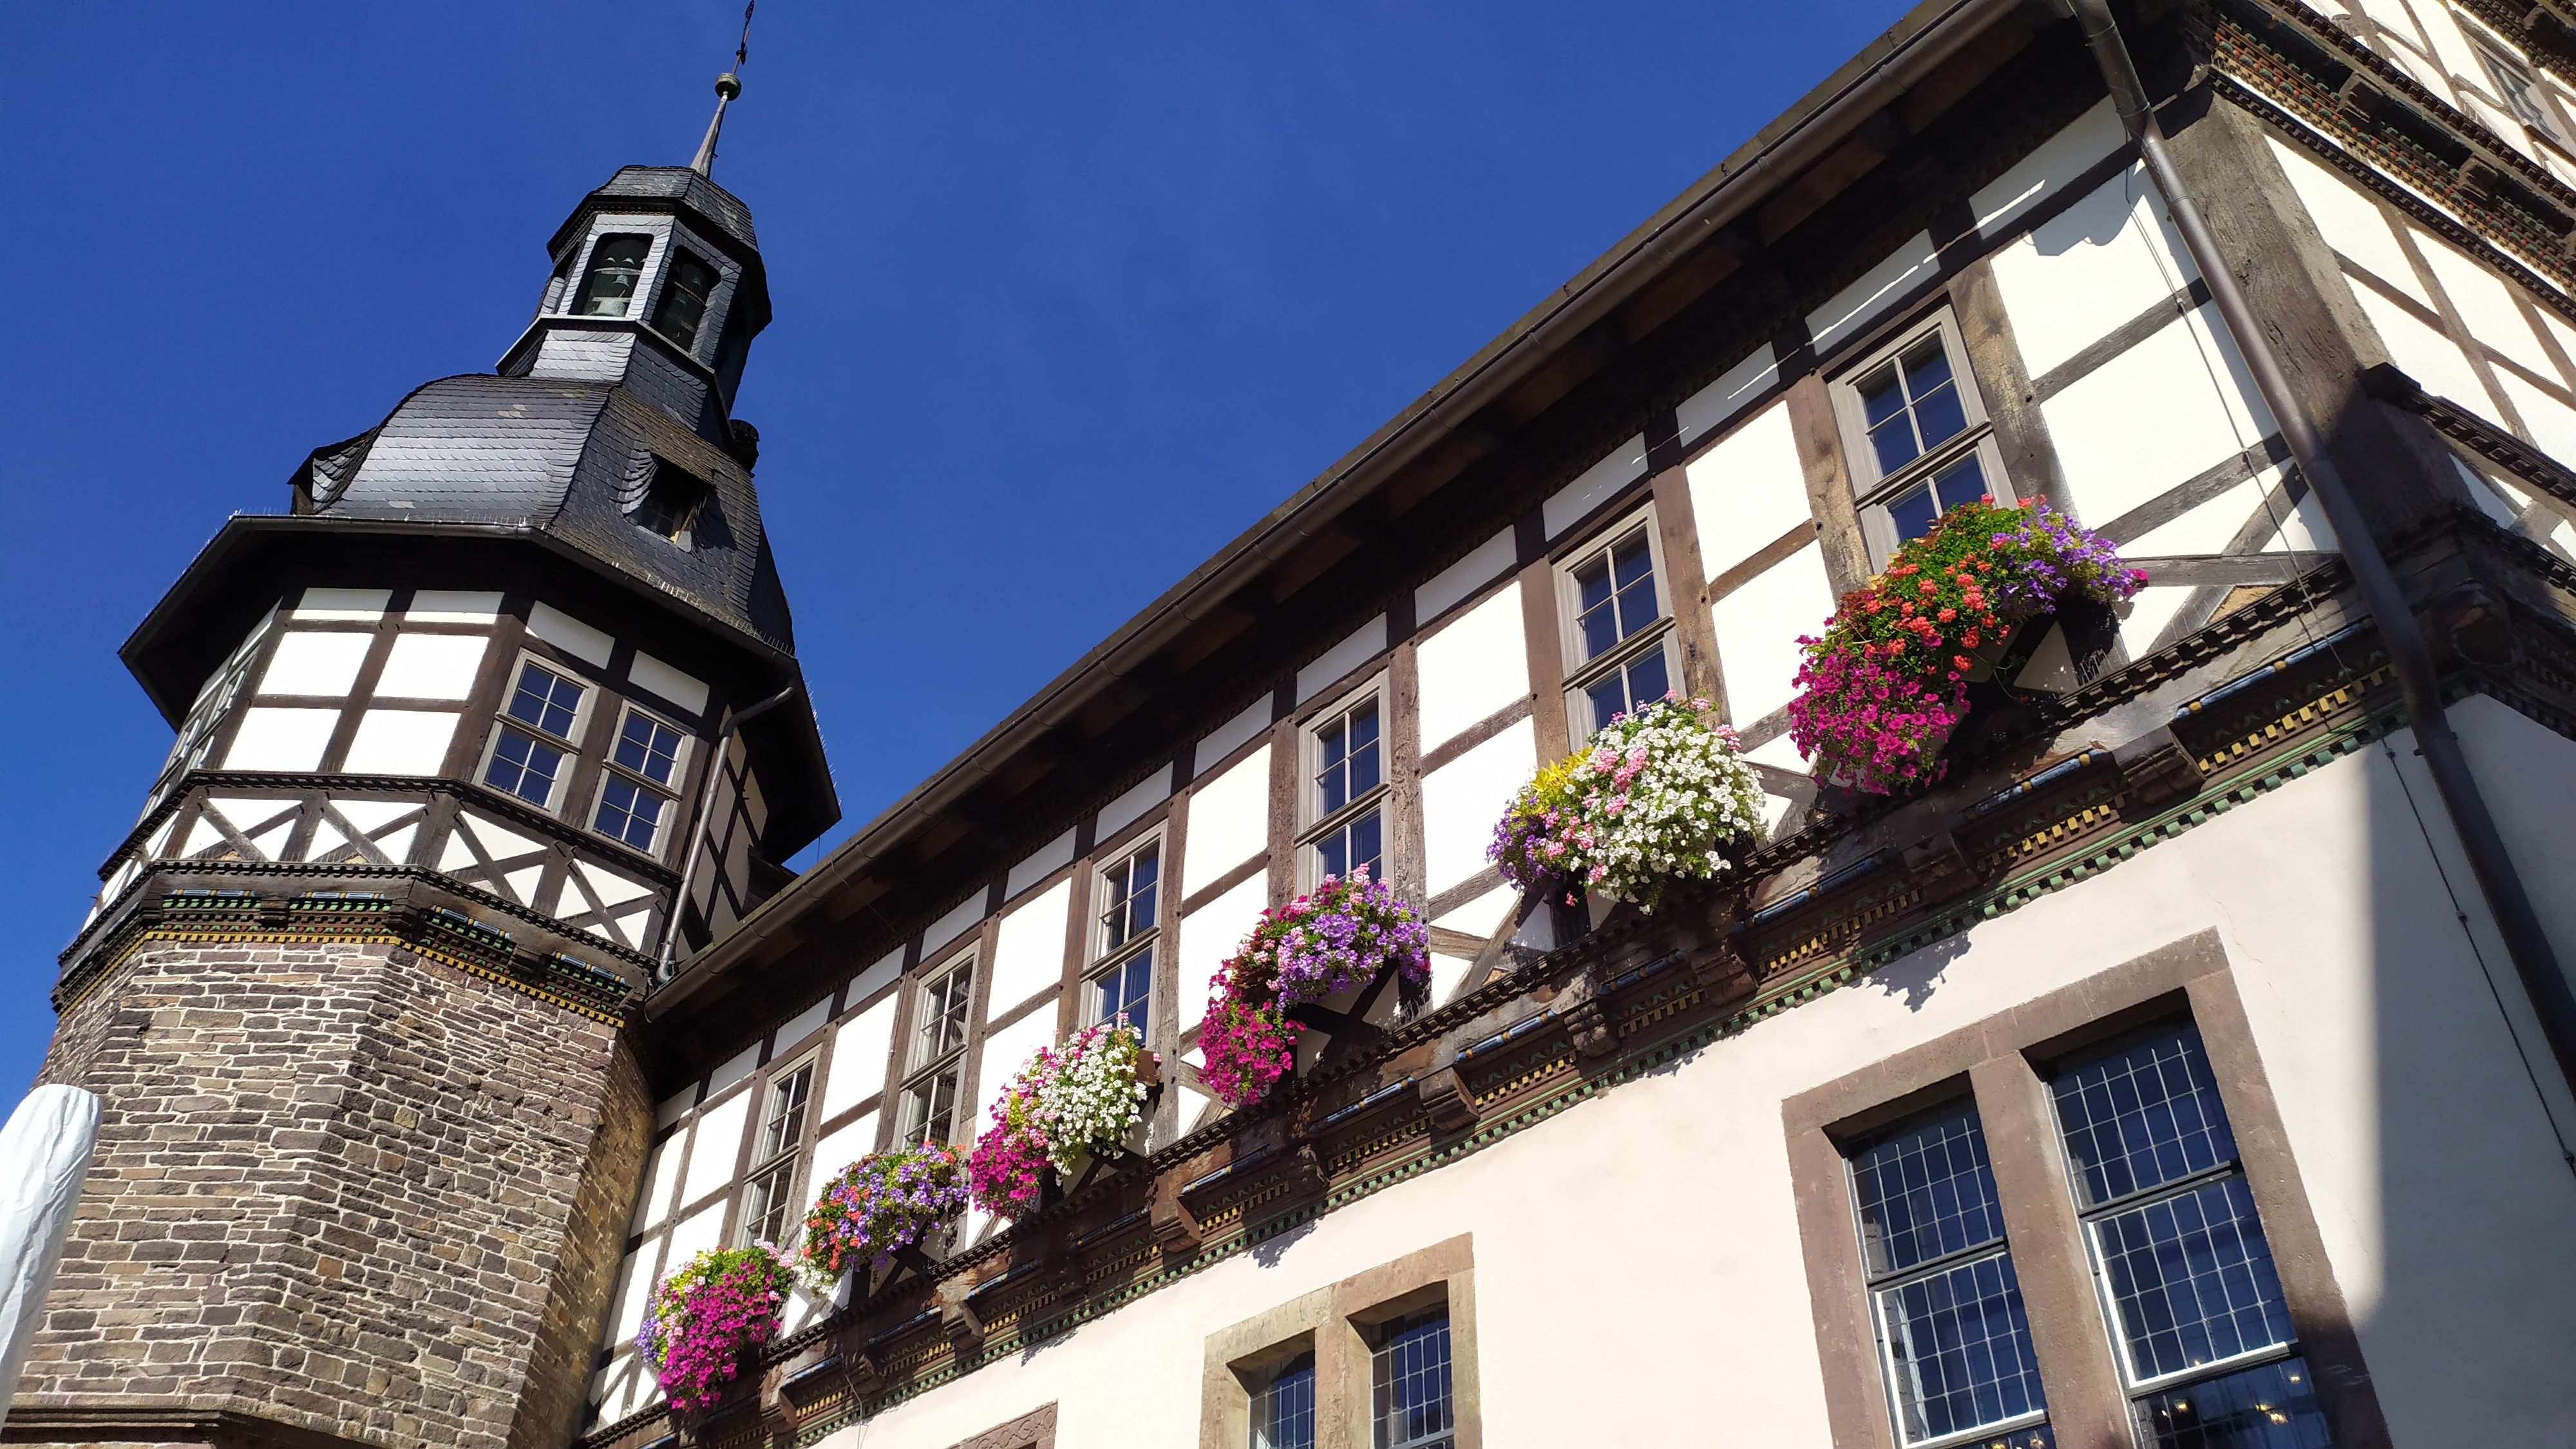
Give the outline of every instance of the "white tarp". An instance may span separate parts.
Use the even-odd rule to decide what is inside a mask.
[[[34,1088],[0,1131],[0,1424],[16,1389],[32,1337],[41,1325],[45,1300],[62,1252],[94,1146],[101,1103],[94,1094],[76,1087],[57,1084]]]

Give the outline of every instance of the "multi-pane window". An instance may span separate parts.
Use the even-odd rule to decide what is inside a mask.
[[[1979,1117],[1964,1105],[1888,1135],[1850,1158],[1851,1183],[1882,1367],[1901,1443],[1908,1446],[1993,1443],[2019,1449],[2052,1446],[2035,1352],[2010,1254]]]
[[[683,738],[677,730],[639,711],[629,708],[610,756],[612,769],[603,773],[599,801],[593,822],[594,829],[648,854],[657,850],[674,802],[663,790],[676,787]]]
[[[931,976],[920,988],[915,1007],[914,1041],[910,1057],[912,1076],[906,1085],[900,1138],[905,1142],[948,1141],[955,1125],[974,978],[974,959],[969,956]]]
[[[714,268],[688,251],[677,251],[652,317],[652,327],[685,350],[693,349],[719,275]]]
[[[1373,1449],[1453,1449],[1456,1421],[1452,1382],[1450,1318],[1445,1307],[1387,1324],[1377,1331],[1371,1357]]]
[[[2142,1442],[2154,1446],[2241,1446],[2245,1449],[2316,1449],[2330,1442],[2223,1106],[2196,1026],[2165,1029],[2065,1071],[2053,1083],[2056,1112],[2092,1265],[2111,1312],[2116,1351]]]
[[[2484,44],[2478,44],[2476,49],[2501,98],[2516,117],[2552,141],[2564,143],[2563,133],[2542,96],[2536,79],[2527,67]]]
[[[1924,535],[1943,512],[1986,495],[2008,500],[2011,495],[1954,321],[1944,314],[1897,341],[1838,381],[1834,390],[1867,537],[1876,557],[1884,558],[1904,541]]]
[[[512,691],[503,708],[504,717],[485,768],[484,782],[545,809],[550,806],[562,781],[569,775],[569,762],[586,687],[535,661],[523,661]]]
[[[1671,632],[1656,574],[1651,521],[1627,528],[1607,544],[1577,557],[1566,576],[1571,595],[1573,666],[1569,692],[1570,723],[1577,737],[1587,736],[1613,719],[1665,697],[1675,687]]]
[[[1250,1397],[1248,1449],[1313,1449],[1315,1445],[1316,1377],[1314,1355],[1303,1354],[1278,1369],[1262,1387]]]
[[[1307,841],[1313,876],[1342,878],[1365,868],[1373,878],[1384,878],[1384,827],[1382,807],[1385,750],[1378,697],[1373,691],[1324,716],[1309,732],[1311,771],[1308,817],[1319,825]]]
[[[622,317],[628,314],[652,244],[650,236],[631,234],[615,234],[601,237],[594,247],[590,265],[573,312],[578,315]]]
[[[780,1244],[795,1211],[796,1170],[815,1067],[810,1059],[785,1072],[773,1075],[739,1230],[740,1242]]]
[[[1088,1012],[1093,1021],[1110,1021],[1123,1017],[1142,1037],[1150,1032],[1152,983],[1159,916],[1159,842],[1148,842],[1102,872],[1100,881],[1099,944],[1095,954],[1110,963],[1094,971],[1087,981]]]

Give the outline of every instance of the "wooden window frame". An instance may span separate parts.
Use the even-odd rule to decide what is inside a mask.
[[[1883,566],[1900,544],[1888,505],[1971,454],[1979,460],[1987,491],[1998,504],[2012,504],[2019,497],[2003,464],[1993,418],[1986,405],[1972,355],[1951,304],[1945,296],[1930,312],[1892,332],[1856,359],[1836,369],[1827,385],[1864,538],[1872,567]],[[1934,335],[1941,340],[1966,422],[1961,434],[1930,448],[1892,473],[1883,473],[1868,434],[1858,382]]]
[[[753,1240],[752,1195],[765,1180],[782,1171],[788,1178],[785,1189],[790,1207],[784,1222],[794,1221],[793,1206],[798,1186],[794,1175],[815,1127],[816,1089],[820,1083],[822,1053],[819,1044],[767,1073],[760,1084],[762,1111],[749,1125],[750,1159],[742,1177],[741,1202],[734,1234],[738,1246],[748,1246]],[[781,1089],[801,1073],[808,1075],[797,1123],[789,1141],[772,1151],[764,1152],[765,1138],[777,1115]]]
[[[1577,745],[1589,739],[1607,721],[1594,719],[1588,689],[1652,651],[1663,654],[1669,688],[1687,694],[1676,607],[1661,524],[1654,502],[1650,499],[1592,529],[1579,544],[1562,550],[1553,570],[1561,659],[1564,664],[1563,692],[1570,741]],[[1641,532],[1647,545],[1658,613],[1657,618],[1591,659],[1584,658],[1579,573]]]
[[[1295,889],[1310,892],[1322,881],[1321,843],[1374,810],[1380,817],[1379,869],[1374,879],[1391,877],[1396,848],[1394,828],[1395,720],[1390,671],[1382,666],[1362,681],[1304,715],[1297,723],[1296,832],[1293,843]],[[1321,810],[1315,780],[1323,767],[1321,730],[1332,722],[1345,719],[1364,703],[1373,704],[1378,718],[1378,780],[1372,787],[1351,796],[1342,806],[1328,813]]]
[[[671,842],[683,834],[679,817],[683,789],[694,763],[695,736],[689,730],[628,698],[620,700],[615,729],[607,738],[589,795],[589,809],[580,824],[593,836],[646,859],[659,862],[665,859]],[[612,778],[621,778],[665,802],[663,822],[650,849],[635,846],[598,828],[598,813]],[[638,715],[676,735],[681,743],[674,757],[673,784],[657,784],[648,776],[621,765],[615,756],[628,719]]]
[[[1165,924],[1179,909],[1165,824],[1159,821],[1104,854],[1105,859],[1091,867],[1091,893],[1082,906],[1085,912],[1082,963],[1075,1007],[1078,1028],[1100,1020],[1095,992],[1100,979],[1113,970],[1122,970],[1139,956],[1153,956],[1148,998],[1148,1017],[1162,1016],[1168,992],[1164,989],[1166,939],[1175,935]],[[1110,872],[1133,862],[1150,848],[1158,859],[1154,924],[1113,947],[1104,944],[1108,926],[1103,918]],[[1130,1023],[1148,1045],[1154,1041],[1154,1020]]]
[[[564,803],[578,797],[575,787],[583,755],[580,741],[590,730],[598,700],[607,694],[603,686],[560,662],[522,646],[500,681],[499,697],[493,702],[485,739],[476,757],[470,780],[477,787],[559,819],[564,819]],[[518,729],[545,743],[563,748],[565,768],[545,803],[531,802],[523,796],[488,782],[490,764],[505,730]],[[584,691],[568,737],[556,735],[509,712],[521,673],[531,664],[578,686]]]
[[[924,1084],[934,1082],[942,1072],[954,1072],[957,1081],[946,1141],[953,1141],[961,1124],[971,1130],[973,1106],[968,1099],[967,1057],[975,1040],[982,947],[979,940],[918,975],[910,982],[910,1009],[905,1027],[911,1041],[904,1048],[905,1071],[896,1092],[896,1112],[891,1115],[893,1145],[926,1142],[927,1110],[921,1120],[914,1120],[914,1092]],[[956,1043],[926,1057],[921,1054],[932,988],[959,972],[967,972],[965,1018]]]

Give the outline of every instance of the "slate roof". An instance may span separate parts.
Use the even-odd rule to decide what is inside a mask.
[[[496,525],[546,532],[610,569],[637,579],[786,653],[793,652],[792,619],[770,552],[751,478],[736,459],[622,387],[599,381],[472,374],[440,379],[417,389],[369,434],[317,450],[296,476],[296,512],[331,518]],[[686,550],[635,524],[630,514],[659,466],[676,466],[711,487]]]

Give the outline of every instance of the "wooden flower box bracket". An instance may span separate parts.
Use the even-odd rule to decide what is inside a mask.
[[[1167,1174],[1155,1187],[1148,1213],[1149,1230],[1158,1249],[1165,1257],[1180,1257],[1196,1253],[1202,1238],[1199,1221],[1184,1200],[1175,1175]]]
[[[2152,811],[2199,793],[2204,775],[2196,758],[2169,727],[2159,727],[2113,750],[2112,761],[2133,804]]]

